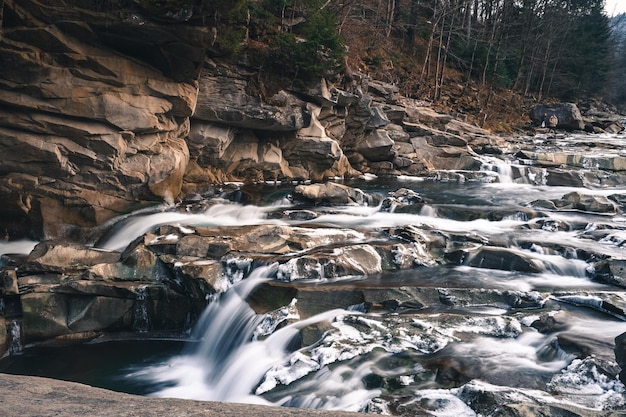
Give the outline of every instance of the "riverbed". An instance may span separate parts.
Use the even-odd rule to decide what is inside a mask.
[[[620,280],[598,270],[609,262],[626,260],[626,187],[622,173],[614,168],[626,155],[623,135],[564,135],[528,137],[525,148],[512,155],[480,156],[481,168],[474,171],[438,171],[427,177],[364,178],[340,182],[370,197],[354,204],[305,204],[293,198],[294,184],[264,184],[242,187],[237,198],[212,197],[206,200],[207,209],[202,211],[168,207],[126,216],[97,243],[103,250],[120,250],[137,237],[166,223],[183,227],[239,227],[243,225],[276,224],[317,230],[342,229],[369,236],[383,230],[389,241],[403,243],[401,231],[440,237],[445,243],[423,256],[395,251],[396,255],[416,258],[411,268],[384,268],[379,273],[330,275],[326,264],[309,264],[309,277],[295,272],[286,255],[274,262],[249,264],[207,302],[206,310],[188,333],[158,337],[146,333],[141,340],[96,339],[86,344],[70,346],[33,346],[0,361],[0,371],[66,379],[143,395],[354,411],[396,415],[496,415],[502,404],[531,403],[539,406],[593,410],[625,410],[624,389],[613,352],[615,338],[626,331],[626,292]],[[290,296],[270,311],[259,312],[263,300],[279,291]],[[429,246],[406,245],[416,253]],[[342,247],[328,246],[339,256]],[[66,372],[60,363],[73,363]],[[365,238],[357,244],[373,244]]]

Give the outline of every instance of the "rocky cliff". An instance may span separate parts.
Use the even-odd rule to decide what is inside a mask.
[[[163,202],[173,202],[187,193],[204,191],[208,184],[226,181],[320,180],[330,177],[347,177],[369,172],[388,174],[401,172],[415,173],[443,167],[460,168],[474,164],[468,144],[476,151],[502,146],[502,141],[482,130],[436,113],[422,103],[400,97],[397,87],[359,77],[341,89],[322,80],[315,81],[307,91],[281,91],[266,102],[251,92],[254,75],[244,64],[227,63],[206,53],[218,34],[210,27],[150,14],[134,2],[62,1],[45,2],[4,0],[0,44],[0,142],[5,156],[0,166],[0,195],[4,203],[0,209],[0,226],[8,239],[27,237],[38,239],[64,237],[88,243],[90,236],[87,231],[122,213]]]

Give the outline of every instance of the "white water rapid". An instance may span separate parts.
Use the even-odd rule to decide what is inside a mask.
[[[264,323],[268,317],[256,314],[244,300],[258,284],[268,280],[268,276],[275,272],[277,265],[256,268],[247,279],[238,282],[220,297],[210,304],[194,328],[192,339],[184,354],[152,367],[131,372],[126,376],[168,386],[152,395],[158,396],[203,400],[272,404],[253,393],[273,388],[276,379],[285,380],[295,380],[305,375],[301,370],[290,370],[280,374],[275,371],[293,356],[288,347],[302,328],[326,321],[332,321],[346,312],[342,310],[331,310],[299,322],[297,316],[284,315],[280,321],[294,321],[273,332],[278,322],[271,326],[269,336]],[[358,410],[364,402],[376,396],[380,391],[365,389],[359,379],[367,370],[344,367],[339,372],[327,370],[316,375],[314,383],[316,390],[304,389],[298,394],[291,393],[276,401],[276,405],[291,404],[306,407],[351,410]],[[338,388],[343,386],[344,396]]]
[[[366,242],[368,232],[408,226],[435,231],[467,251],[458,264],[399,271],[392,278],[364,276],[330,280],[322,274],[323,264],[309,265],[318,275],[307,291],[351,291],[362,286],[371,298],[402,306],[409,290],[415,300],[396,310],[368,311],[367,303],[319,312],[303,319],[299,315],[302,301],[297,297],[278,311],[257,315],[246,300],[257,287],[285,275],[286,264],[259,267],[243,280],[244,272],[234,274],[235,284],[211,302],[196,325],[184,353],[159,364],[131,369],[126,377],[159,386],[151,395],[206,400],[249,402],[288,406],[388,413],[391,408],[424,412],[424,404],[440,404],[426,410],[433,415],[477,415],[465,400],[472,390],[488,390],[502,400],[523,397],[542,404],[564,404],[596,410],[624,406],[624,385],[615,377],[605,376],[604,361],[613,361],[613,339],[626,331],[626,292],[594,278],[594,261],[603,256],[626,260],[622,236],[626,236],[626,220],[619,210],[609,215],[582,210],[552,210],[534,207],[535,201],[555,201],[570,193],[604,198],[626,192],[618,187],[548,186],[523,165],[492,159],[483,161],[493,180],[454,182],[400,179],[388,186],[372,180],[359,184],[370,193],[383,193],[405,186],[419,191],[427,201],[417,209],[406,210],[400,202],[387,212],[382,205],[353,205],[315,208],[316,214],[300,220],[269,214],[298,210],[283,198],[262,205],[217,204],[200,213],[164,212],[129,217],[103,247],[120,248],[147,231],[164,224],[178,225],[183,234],[194,233],[195,226],[232,226],[270,224],[311,228],[320,237],[336,229],[353,230],[358,243]],[[317,328],[318,339],[302,344],[302,338]],[[511,264],[494,262],[493,255],[512,259]],[[432,291],[443,304],[429,306]],[[408,396],[419,402],[400,400]]]
[[[372,178],[344,182],[366,194],[372,203],[334,204],[296,200],[293,184],[260,184],[247,205],[216,199],[128,215],[113,225],[98,247],[119,251],[149,231],[149,238],[139,242],[173,272],[174,280],[185,274],[209,281],[217,293],[207,295],[208,304],[181,353],[155,363],[139,363],[120,371],[131,384],[151,387],[148,395],[413,416],[511,416],[520,404],[542,415],[590,415],[626,411],[626,392],[614,350],[616,337],[626,332],[626,185],[626,177],[619,170],[601,168],[622,163],[624,137],[598,137],[596,150],[605,144],[612,151],[593,154],[585,145],[586,136],[566,138],[535,137],[526,141],[527,150],[508,157],[476,156],[478,171],[439,171],[428,177]],[[148,291],[136,285],[133,312],[135,331],[147,339],[154,324],[147,315]],[[201,275],[211,267],[217,274]]]

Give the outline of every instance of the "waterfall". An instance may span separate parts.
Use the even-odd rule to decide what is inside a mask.
[[[511,164],[506,161],[497,158],[485,156],[481,156],[480,159],[482,163],[481,171],[491,172],[495,172],[499,183],[508,184],[514,182],[514,177],[512,168]]]
[[[294,334],[286,334],[282,337],[270,337],[263,342],[254,340],[254,332],[264,317],[256,314],[244,300],[255,287],[276,271],[276,265],[258,268],[252,271],[249,277],[237,282],[208,305],[192,331],[191,340],[181,355],[167,362],[148,369],[143,369],[130,374],[130,378],[148,379],[153,381],[166,383],[170,387],[153,394],[157,396],[205,400],[251,402],[265,402],[251,394],[253,389],[272,362],[281,359],[285,348]]]
[[[0,255],[7,254],[29,254],[38,242],[34,241],[23,240],[17,241],[6,241],[0,240]]]
[[[8,354],[11,355],[21,353],[23,349],[22,340],[21,318],[17,319],[12,319],[7,322],[8,348]]]
[[[150,319],[148,310],[149,296],[148,288],[146,285],[142,285],[137,287],[135,291],[136,296],[133,311],[133,329],[138,332],[146,332],[150,330]]]
[[[128,377],[162,384],[167,387],[153,394],[155,396],[232,402],[319,407],[358,410],[377,394],[378,390],[368,390],[363,386],[362,377],[369,372],[369,364],[362,364],[351,370],[345,364],[332,371],[327,368],[315,377],[314,382],[304,382],[300,391],[290,385],[289,392],[272,402],[254,394],[264,392],[276,386],[274,378],[277,372],[295,372],[296,375],[282,375],[282,379],[300,379],[302,370],[284,371],[282,365],[290,362],[291,348],[301,329],[322,321],[331,321],[346,310],[331,310],[307,319],[286,325],[265,337],[269,314],[256,314],[245,300],[254,288],[277,273],[277,264],[254,269],[249,277],[236,283],[208,306],[193,330],[191,340],[181,355],[153,367],[132,372]],[[280,321],[296,317],[294,301],[277,314]],[[344,396],[336,397],[339,385],[349,390]],[[326,393],[317,392],[315,387],[326,386]],[[278,323],[271,323],[275,329]]]

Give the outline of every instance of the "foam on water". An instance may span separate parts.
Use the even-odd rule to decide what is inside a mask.
[[[6,241],[0,240],[0,255],[7,254],[27,254],[31,252],[33,248],[37,245],[37,241],[22,240],[16,241]]]
[[[123,227],[98,246],[110,250],[122,250],[136,238],[157,227],[163,225],[204,226],[237,226],[259,224],[263,222],[272,223],[265,219],[265,210],[260,207],[251,205],[245,206],[234,204],[216,204],[209,207],[205,212],[196,214],[167,211],[131,217],[122,221]]]
[[[315,219],[307,222],[313,224],[335,224],[344,227],[365,227],[369,228],[386,227],[390,227],[409,224],[424,226],[428,226],[438,230],[449,232],[472,232],[488,234],[496,234],[514,230],[526,222],[515,219],[505,219],[501,221],[491,221],[484,219],[478,219],[470,221],[460,221],[449,219],[434,217],[427,215],[403,213],[389,213],[377,211],[372,211],[368,214],[364,210],[359,217],[352,214],[324,214]]]
[[[532,272],[497,270],[448,265],[414,269],[399,278],[397,287],[382,281],[389,276],[371,277],[372,288],[353,277],[354,286],[370,290],[364,302],[348,310],[332,310],[300,321],[297,297],[281,309],[265,314],[256,314],[245,300],[257,285],[267,279],[311,278],[313,271],[324,279],[321,265],[313,265],[307,276],[297,276],[297,260],[281,259],[282,264],[251,271],[252,259],[240,259],[224,272],[227,284],[201,317],[183,354],[153,367],[131,370],[130,377],[161,383],[164,387],[152,395],[207,400],[229,401],[344,410],[388,410],[381,389],[368,387],[365,382],[379,378],[401,386],[399,397],[410,398],[434,416],[478,416],[471,407],[471,396],[482,389],[511,401],[522,399],[540,404],[571,403],[595,409],[618,404],[625,387],[595,362],[576,360],[576,348],[611,353],[616,335],[626,332],[626,324],[616,312],[626,304],[624,292],[592,280],[594,262],[603,254],[614,257],[623,255],[624,220],[622,216],[532,208],[532,201],[557,199],[572,191],[605,197],[620,190],[539,185],[541,172],[534,167],[518,166],[495,158],[487,160],[482,178],[457,171],[441,174],[452,181],[446,188],[421,177],[399,178],[426,199],[418,214],[385,212],[368,205],[316,209],[310,220],[277,221],[265,218],[266,212],[292,209],[290,199],[278,199],[269,209],[233,204],[216,204],[203,213],[158,212],[126,219],[123,228],[106,242],[105,248],[120,250],[139,235],[162,224],[193,225],[291,224],[296,232],[301,225],[323,245],[343,241],[361,245],[371,235],[367,232],[379,228],[410,225],[438,233],[446,243],[445,249],[492,247],[523,258],[535,267]],[[428,389],[446,384],[437,382],[434,375],[460,362],[465,384],[456,389]],[[474,219],[474,211],[494,208],[486,218],[466,221],[437,217],[446,213]],[[387,297],[401,306],[405,295],[420,302],[382,312]],[[315,343],[300,348],[299,338],[312,333],[319,334]],[[382,265],[381,255],[372,250],[369,257]],[[538,332],[543,320],[554,328]],[[342,256],[341,248],[333,252],[334,257]],[[390,370],[389,363],[401,364]],[[157,239],[177,239],[174,235]],[[367,312],[373,304],[376,313]]]

